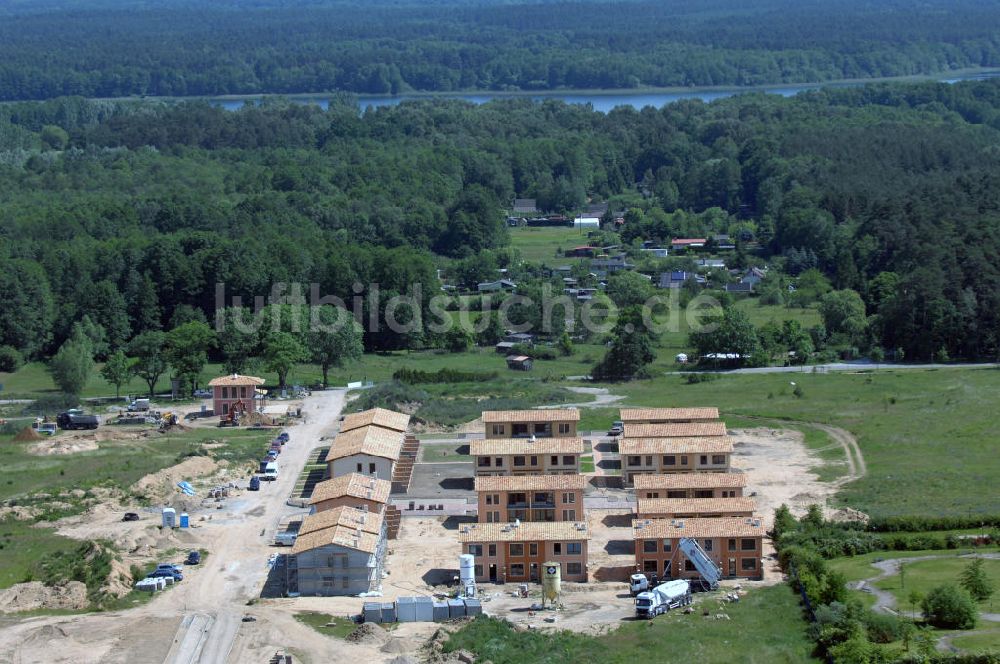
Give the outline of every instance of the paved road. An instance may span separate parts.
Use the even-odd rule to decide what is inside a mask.
[[[856,362],[834,363],[798,366],[778,367],[762,367],[679,372],[676,373],[710,373],[743,374],[786,373],[805,373],[833,371],[862,371],[883,369],[887,370],[908,369],[954,369],[985,368],[1000,368],[1000,364],[996,363],[940,364],[912,364],[876,363],[865,361]]]

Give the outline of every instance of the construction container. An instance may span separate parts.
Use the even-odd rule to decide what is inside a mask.
[[[179,522],[180,528],[189,528],[189,515],[186,513],[181,513],[179,516]]]
[[[414,598],[415,602],[416,616],[416,621],[421,622],[434,622],[434,603],[431,597],[427,596],[419,596]]]
[[[482,603],[479,599],[466,598],[464,601],[466,615],[470,617],[478,616],[482,614]]]
[[[362,617],[364,622],[375,623],[381,623],[381,603],[375,602],[365,602],[363,605]]]
[[[452,619],[465,617],[465,604],[463,600],[459,599],[448,599],[449,619]]]
[[[397,622],[395,604],[393,603],[381,603],[381,611],[380,622],[384,624],[393,623]]]
[[[444,621],[449,619],[449,607],[447,602],[433,602],[432,605],[433,617],[433,621],[437,622]]]
[[[176,512],[174,508],[168,507],[162,509],[162,528],[176,528]]]
[[[398,597],[396,604],[397,618],[398,622],[416,622],[416,612],[415,597]]]

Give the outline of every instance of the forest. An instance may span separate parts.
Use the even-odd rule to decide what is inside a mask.
[[[145,3],[126,0],[86,3],[53,0],[43,3],[11,2],[0,8],[0,100],[43,99],[69,95],[101,98],[319,92],[398,93],[409,91],[607,89],[673,86],[735,86],[937,74],[958,69],[1000,66],[1000,15],[987,0],[930,0],[925,2],[842,0],[766,0],[750,3],[720,0],[691,3],[680,0],[605,2],[505,2],[498,0],[422,2],[305,2]]]
[[[790,277],[820,274],[834,289],[856,291],[871,322],[872,343],[905,351],[907,359],[996,357],[1000,350],[1000,242],[1000,80],[954,84],[882,85],[807,93],[790,99],[754,93],[711,103],[681,102],[657,110],[622,107],[606,114],[556,101],[502,100],[479,106],[457,101],[420,101],[363,112],[347,101],[322,108],[275,101],[230,112],[204,103],[106,102],[74,98],[0,105],[0,344],[27,358],[48,358],[69,337],[73,323],[86,314],[113,351],[144,331],[169,330],[193,319],[214,321],[215,284],[225,282],[228,296],[267,296],[275,282],[317,283],[321,293],[349,299],[377,283],[385,298],[420,283],[424,305],[441,288],[435,268],[459,270],[487,256],[490,268],[508,267],[526,289],[537,289],[551,276],[510,249],[504,210],[514,196],[536,198],[554,210],[572,211],[595,199],[629,208],[620,240],[632,248],[644,240],[749,229],[755,241],[736,250],[746,264],[779,264]],[[381,329],[365,331],[366,350],[436,346],[442,339]]]

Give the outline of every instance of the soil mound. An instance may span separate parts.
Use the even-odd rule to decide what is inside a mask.
[[[41,440],[44,438],[30,427],[25,427],[12,438],[16,442],[28,442]]]
[[[385,630],[377,625],[372,623],[362,623],[356,629],[346,636],[345,640],[352,643],[367,645],[378,645],[383,643],[387,637]]]
[[[95,438],[77,437],[79,438],[60,438],[49,440],[41,440],[28,447],[27,451],[31,454],[39,456],[62,455],[66,455],[89,451],[97,450],[99,446]]]
[[[0,612],[7,613],[29,611],[44,609],[82,609],[88,607],[87,591],[86,587],[82,582],[72,581],[60,586],[46,586],[39,581],[17,584],[0,593]]]

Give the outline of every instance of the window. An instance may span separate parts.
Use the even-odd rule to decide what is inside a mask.
[[[693,563],[690,559],[685,559],[684,562],[684,567],[685,571],[696,571],[696,569]]]
[[[756,540],[751,538],[745,538],[741,540],[741,550],[746,551],[754,551],[757,549]]]
[[[681,465],[688,465],[688,457],[687,455],[683,455],[682,457],[681,455]]]
[[[562,502],[568,504],[575,504],[575,493],[570,492],[568,493],[563,493]]]
[[[486,511],[486,523],[494,523],[494,512],[490,511]]]
[[[628,456],[627,461],[627,465],[632,466],[641,466],[641,457],[637,456]]]
[[[546,493],[534,493],[533,503],[546,503],[550,502],[550,494]]]
[[[672,544],[671,540],[667,539],[662,540],[663,548],[663,552],[671,552],[672,548]]]
[[[676,465],[676,455],[667,455],[663,457],[663,466],[672,466]]]
[[[503,458],[501,457],[496,457],[494,466],[495,465],[498,469],[499,468],[503,466]]]
[[[645,459],[645,465],[648,466],[652,466],[653,464],[653,457],[651,456],[646,456]]]
[[[521,578],[525,576],[523,564],[512,564],[510,567],[510,573],[511,577]]]
[[[475,565],[474,568],[474,573],[477,579],[483,576],[484,576],[484,569],[482,565]]]
[[[698,462],[702,465],[707,465],[708,463],[708,456],[706,455],[700,455],[700,462]]]
[[[574,456],[566,455],[568,456],[563,456],[563,464],[569,466],[573,465],[577,462]]]
[[[510,543],[509,546],[509,555],[512,557],[524,557],[524,543]]]
[[[643,540],[643,553],[657,553],[657,544],[655,540]]]
[[[496,544],[489,544],[488,547],[488,556],[491,557],[496,557],[497,553],[497,549]]]
[[[712,455],[712,463],[716,465],[722,465],[726,463],[726,459],[725,455]]]
[[[572,521],[576,521],[576,513],[575,509],[562,510],[562,520],[568,522]]]
[[[578,562],[572,562],[566,564],[566,571],[567,575],[577,575],[582,574],[582,564]]]
[[[341,589],[345,589],[349,587],[349,581],[347,577],[348,576],[345,576],[341,577]]]
[[[529,543],[529,556],[537,556],[538,554],[538,547],[537,543]]]
[[[358,474],[363,472],[363,465],[362,463],[356,463],[357,469]]]
[[[737,550],[736,543],[736,539],[732,538],[728,539],[728,551],[735,551]]]
[[[490,457],[477,457],[477,465],[480,467],[489,467],[491,461]]]
[[[513,460],[513,464],[515,467],[520,466],[524,466],[525,464],[525,457],[523,456],[514,456]]]
[[[538,457],[536,456],[531,456],[530,459],[530,465],[533,466],[537,466],[538,464]]]
[[[713,498],[713,490],[697,490],[693,493],[695,498]]]
[[[222,387],[221,390],[221,398],[223,399],[227,399],[228,397],[228,387]]]
[[[504,424],[492,424],[492,435],[504,435]]]
[[[493,505],[493,495],[491,494],[486,494],[485,497],[485,504],[488,505]]]
[[[527,424],[512,424],[512,437],[525,437],[529,434],[529,430]]]
[[[558,542],[557,542],[553,544],[553,551],[554,555],[561,555],[562,553],[562,544]]]
[[[713,540],[709,539],[705,539],[703,542],[703,548],[707,551],[712,551],[713,549]]]
[[[240,397],[242,398],[246,398],[247,396],[246,387],[240,387]]]
[[[550,465],[556,466],[559,465],[559,457],[557,456],[551,456],[550,463]]]
[[[535,423],[534,428],[534,433],[538,434],[547,435],[550,433],[550,423]]]
[[[741,561],[741,569],[745,571],[753,571],[757,569],[757,562],[755,558],[743,558]]]
[[[580,555],[582,552],[582,547],[581,543],[577,542],[571,542],[567,544],[567,555]]]
[[[643,564],[643,571],[649,573],[657,573],[657,560],[645,560]]]
[[[468,544],[468,553],[481,558],[483,549],[481,544]]]
[[[369,473],[371,474],[375,474],[376,472],[376,464],[374,463],[369,463]]]
[[[559,423],[558,428],[558,432],[561,434],[566,434],[570,433],[570,423]]]
[[[229,406],[227,403],[223,403],[222,406],[222,414],[228,414],[229,410]]]

